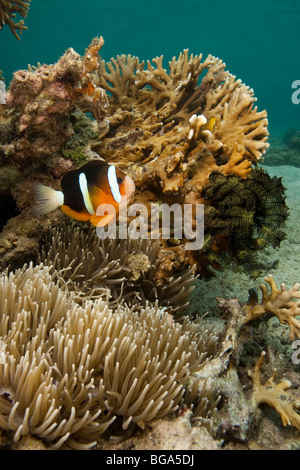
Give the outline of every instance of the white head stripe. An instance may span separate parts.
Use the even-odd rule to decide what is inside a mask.
[[[119,185],[117,179],[116,171],[116,167],[112,165],[108,167],[108,179],[111,191],[114,198],[117,203],[120,203],[121,201],[121,195],[119,189]]]
[[[80,173],[79,178],[79,184],[80,188],[83,198],[85,206],[88,212],[89,212],[92,216],[95,212],[92,205],[88,190],[86,175],[84,173]]]

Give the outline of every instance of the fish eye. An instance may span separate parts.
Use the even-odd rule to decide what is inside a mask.
[[[123,182],[123,178],[122,177],[118,177],[117,180],[118,184],[121,184]]]

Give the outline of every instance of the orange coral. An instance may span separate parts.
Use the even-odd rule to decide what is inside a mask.
[[[251,160],[243,159],[244,155],[244,152],[242,148],[239,144],[235,143],[231,154],[226,164],[220,167],[220,172],[226,175],[230,174],[234,174],[244,179],[246,178],[251,171]]]
[[[72,99],[77,101],[83,112],[91,112],[94,117],[99,121],[103,119],[105,113],[103,109],[103,104],[106,100],[106,96],[104,90],[97,86],[94,81],[92,73],[99,67],[100,58],[98,54],[105,41],[101,35],[99,38],[95,38],[87,49],[82,59],[83,67],[83,71],[76,85],[70,84],[69,89]],[[102,103],[101,108],[96,105]]]
[[[85,71],[87,72],[91,72],[96,71],[99,66],[100,59],[98,54],[100,50],[104,43],[104,40],[102,36],[99,38],[95,38],[91,44],[87,49],[83,58]]]

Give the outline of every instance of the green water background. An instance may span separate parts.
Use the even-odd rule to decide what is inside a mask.
[[[168,68],[168,61],[186,47],[194,54],[202,53],[205,58],[209,53],[222,59],[226,64],[228,70],[254,89],[259,111],[264,109],[268,111],[271,135],[281,136],[290,127],[300,128],[299,118],[300,106],[292,103],[292,82],[300,79],[300,0],[249,0],[245,2],[234,0],[150,0],[113,0],[109,1],[97,0],[32,0],[30,10],[25,22],[29,29],[21,34],[21,41],[17,41],[6,25],[0,33],[0,67],[3,71],[7,86],[14,71],[38,63],[54,63],[68,47],[73,47],[81,55],[95,36],[102,35],[106,41],[100,55],[106,60],[119,54],[131,54],[143,59],[151,59],[156,56],[164,55],[164,67]]]

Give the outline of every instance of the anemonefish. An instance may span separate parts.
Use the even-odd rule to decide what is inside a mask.
[[[133,196],[135,189],[134,181],[130,177],[114,166],[99,160],[93,160],[78,169],[69,171],[62,177],[61,184],[61,191],[57,191],[51,188],[38,183],[33,184],[33,192],[35,199],[35,205],[33,209],[33,215],[40,216],[48,213],[59,207],[64,214],[76,220],[83,221],[89,221],[95,226],[101,226],[110,225],[114,223],[121,207],[127,204]],[[107,205],[113,206],[114,210],[106,212],[106,215],[97,216],[97,209],[100,205],[104,210]]]

